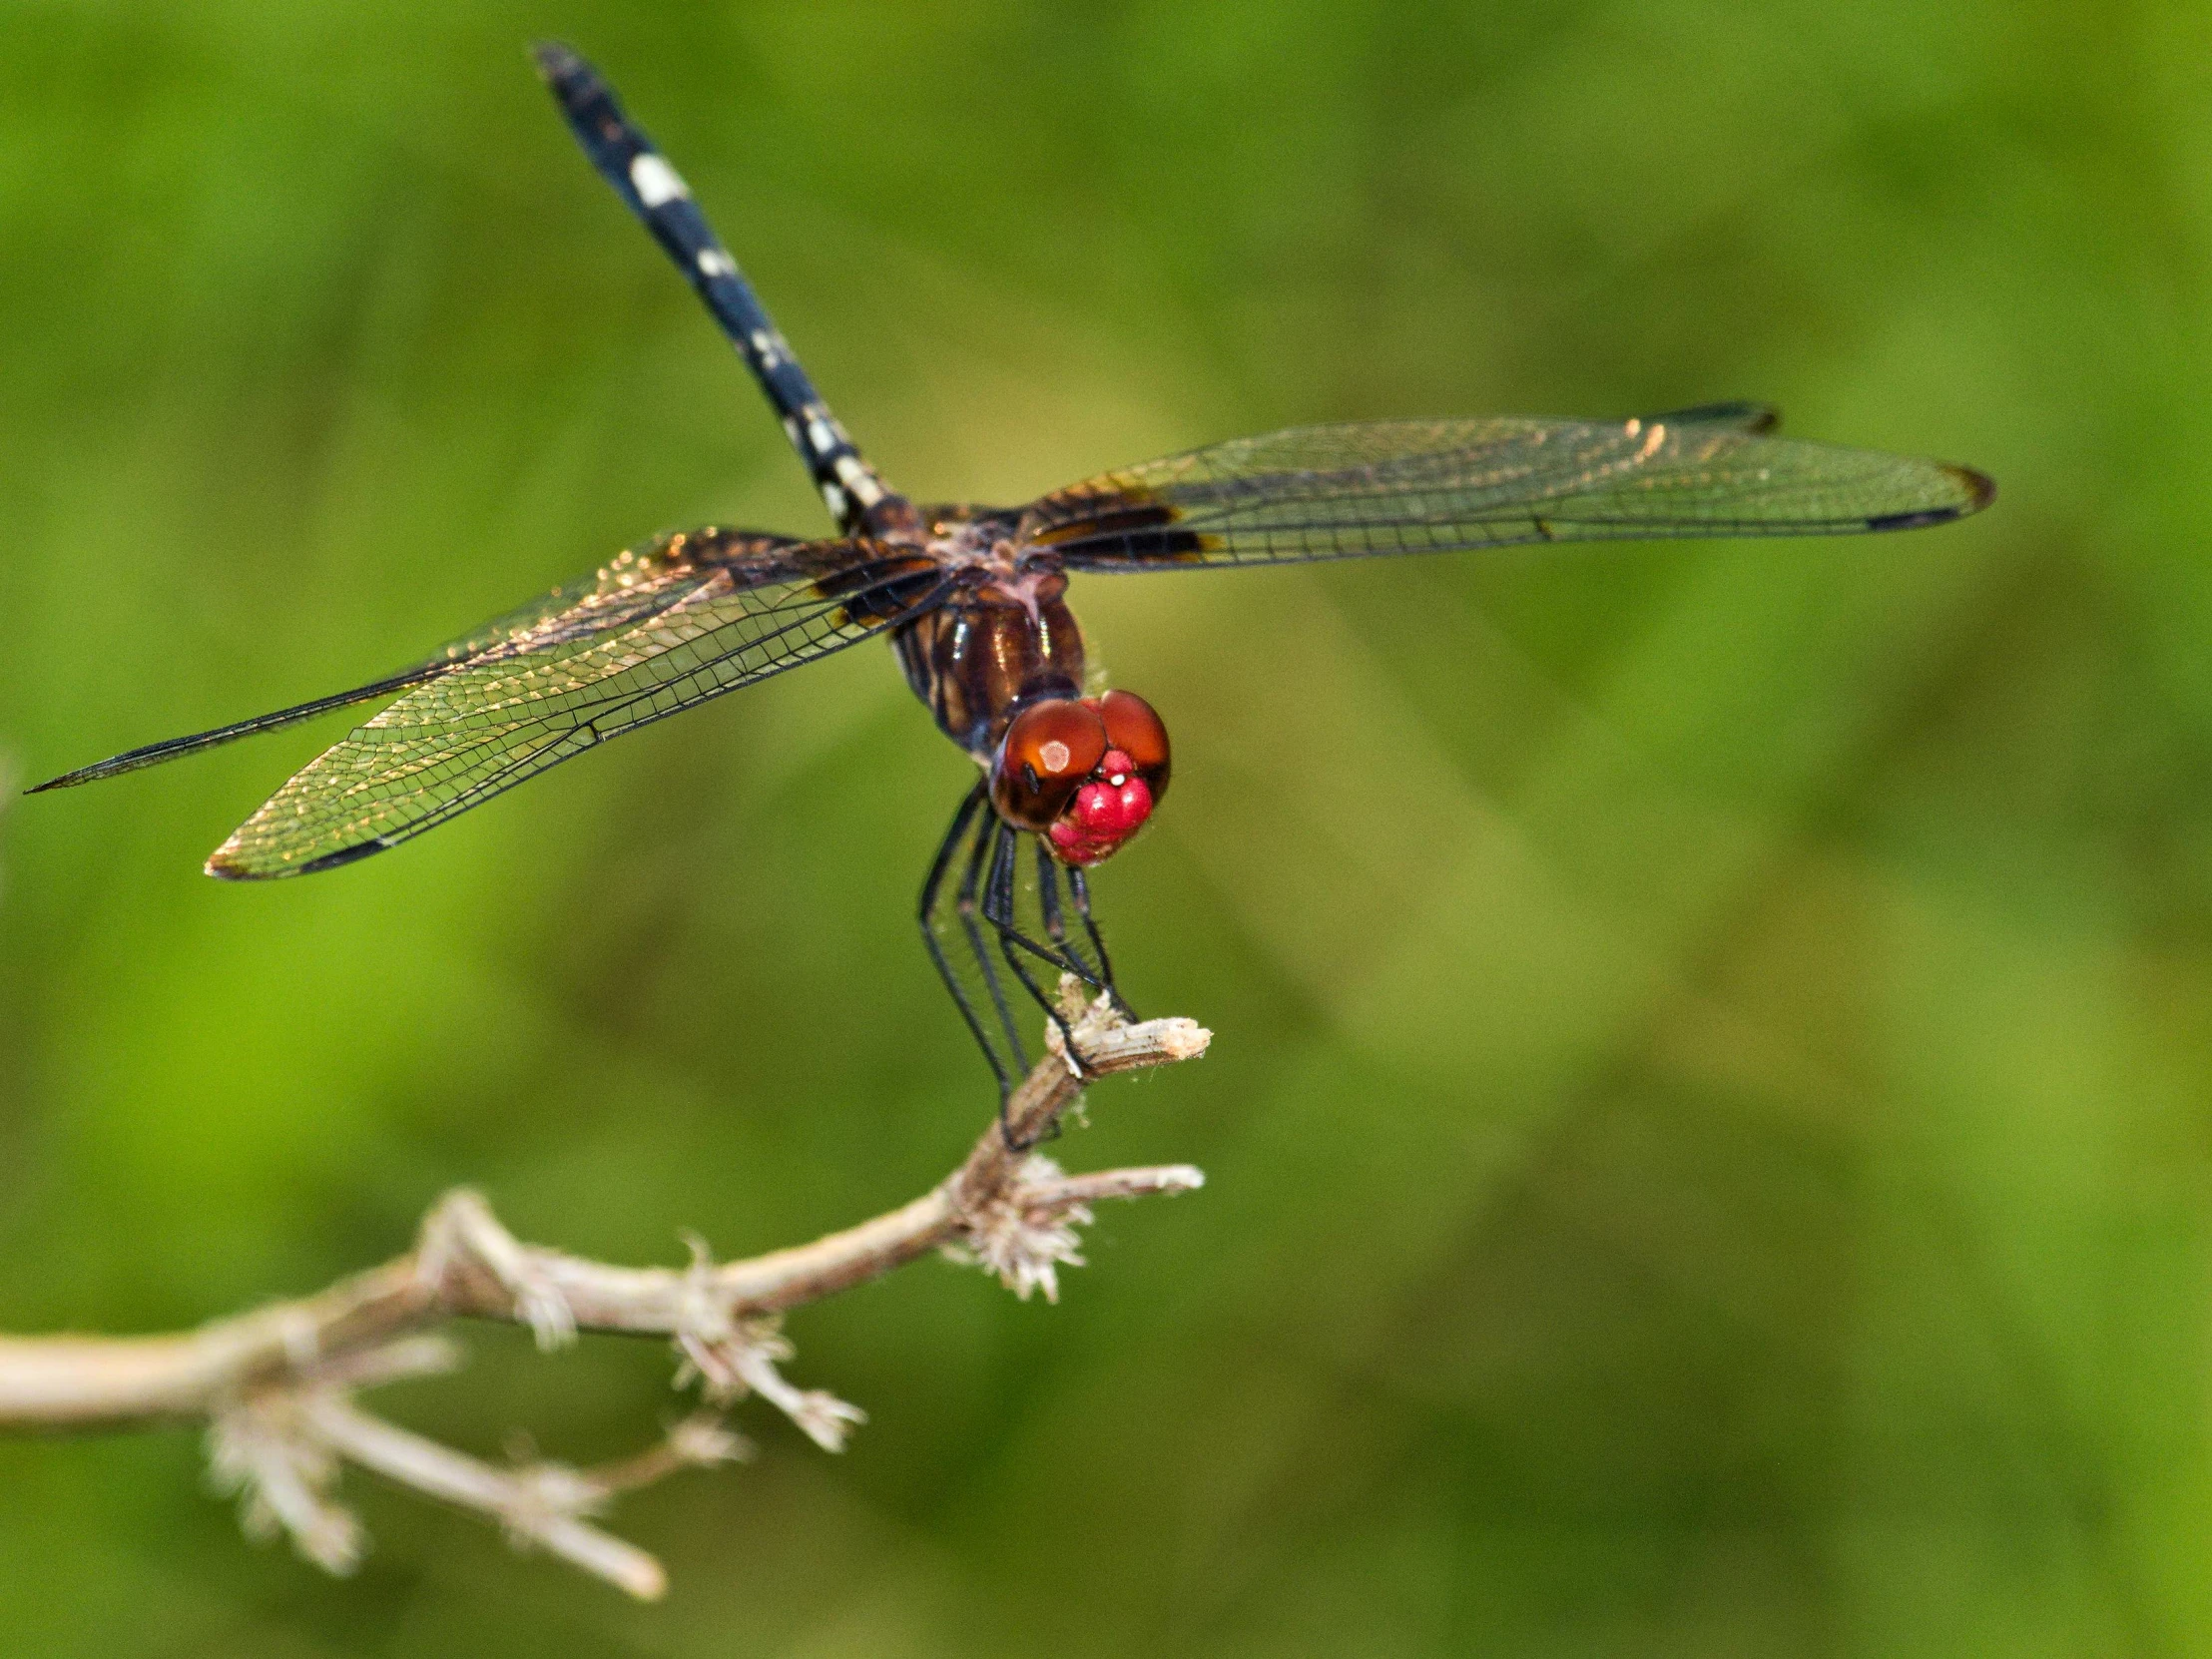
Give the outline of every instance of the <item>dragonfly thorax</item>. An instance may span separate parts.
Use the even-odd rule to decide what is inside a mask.
[[[1015,715],[1033,702],[1079,697],[1084,683],[1085,659],[1081,631],[1063,599],[1067,578],[1055,570],[1036,570],[1019,574],[977,573],[975,580],[947,602],[898,628],[892,642],[911,689],[926,705],[942,731],[979,762],[987,764]]]

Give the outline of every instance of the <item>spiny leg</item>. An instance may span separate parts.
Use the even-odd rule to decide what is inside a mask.
[[[1066,1052],[1080,1071],[1083,1062],[1074,1042],[1072,1030],[1057,997],[1040,984],[1030,970],[1029,958],[1051,972],[1055,991],[1060,974],[1069,973],[1096,987],[1103,986],[1099,976],[1078,952],[1045,945],[1022,927],[1018,909],[1019,842],[1022,833],[1009,826],[999,825],[989,878],[985,885],[983,917],[998,933],[1000,949],[1010,969],[1061,1032]],[[1040,913],[1046,918],[1044,930],[1050,934],[1058,907],[1057,862],[1040,857],[1038,891]]]
[[[1040,836],[1035,844],[1040,904],[1044,933],[1056,952],[1090,985],[1112,997],[1111,971],[1097,928],[1089,921],[1087,886],[1080,866],[1061,864]],[[1073,909],[1087,937],[1077,937],[1068,920],[1068,912]],[[1066,882],[1068,897],[1063,901],[1060,883]]]
[[[588,62],[565,45],[544,42],[533,49],[537,65],[574,133],[593,164],[684,273],[751,369],[840,529],[849,535],[909,519],[911,506],[885,486],[827,407],[749,283],[692,199],[688,186],[623,110],[609,87]]]
[[[1092,984],[1108,987],[1103,946],[1088,913],[1088,890],[1079,870],[1066,869],[1072,903],[1088,932],[1099,965],[1095,970],[1070,938],[1057,884],[1063,868],[1039,847],[1037,870],[1041,931],[1053,944],[1041,943],[1018,924],[1020,833],[989,811],[987,783],[980,783],[963,798],[933,857],[919,893],[916,916],[929,957],[991,1067],[1000,1089],[1002,1130],[1011,1149],[1022,1151],[1003,1116],[1013,1086],[1029,1066],[1017,1019],[982,924],[993,932],[1006,968],[1060,1029],[1068,1054],[1081,1066],[1065,1014],[1028,967],[1027,956],[1059,973],[1072,972]],[[989,1006],[979,1006],[941,938],[948,893],[969,961],[981,978]],[[956,890],[951,881],[956,861],[961,867]]]
[[[1014,1080],[938,939],[938,907],[949,868],[986,798],[988,786],[980,784],[964,797],[933,858],[917,903],[917,919],[928,955],[994,1073],[1002,1100],[1010,1093]]]
[[[1017,947],[1053,974],[1071,973],[1094,988],[1104,986],[1099,972],[1067,939],[1054,873],[1061,867],[1044,852],[1040,841],[1037,862],[1037,924],[1032,931],[1021,914],[1020,840],[1025,832],[1001,823],[988,831],[995,837],[992,858],[983,888],[982,915],[1007,946]],[[1039,997],[1048,1010],[1056,1011],[1057,1003],[1050,997]]]
[[[1094,920],[1087,876],[1082,867],[1070,865],[1066,871],[1073,906],[1089,938],[1099,970],[1098,982],[1123,1015],[1132,1019],[1136,1017],[1118,988],[1102,935]]]
[[[1043,838],[1034,841],[1034,857],[1042,930],[1052,949],[1064,958],[1076,964],[1083,978],[1095,985],[1100,982],[1095,970],[1077,954],[1069,939],[1059,888],[1061,866],[1052,856]]]
[[[1061,1032],[1062,1050],[1079,1075],[1088,1074],[1068,1020],[1056,1000],[1034,978],[1022,960],[1022,952],[1034,953],[1058,971],[1071,965],[1051,955],[1014,926],[1020,832],[1001,822],[989,833],[993,844],[989,872],[984,884],[983,917],[996,930],[999,947],[1008,968]],[[1015,1138],[1002,1101],[1000,1119],[1001,1135],[1010,1151],[1019,1152],[1058,1136],[1062,1129],[1056,1120],[1040,1135],[1024,1141]]]
[[[956,901],[956,910],[971,956],[984,982],[1014,1060],[1016,1073],[1026,1073],[1029,1067],[1024,1044],[977,919],[979,908],[978,890],[983,874],[986,854],[996,841],[996,821],[986,814],[976,831]],[[1002,1107],[1009,1088],[1002,1090]]]
[[[983,915],[999,934],[1002,951],[1021,950],[1054,974],[1071,973],[1094,987],[1100,983],[1094,971],[1078,954],[1043,943],[1023,927],[1020,915],[1019,843],[1022,832],[1002,824],[998,829],[990,879],[986,884]],[[1057,866],[1041,858],[1037,892],[1041,919],[1057,908],[1058,896],[1051,872]],[[1017,968],[1047,1011],[1058,1017],[1058,1001],[1036,990],[1025,969]],[[1040,930],[1050,936],[1051,925],[1048,919]]]
[[[1019,847],[1017,830],[1001,822],[991,831],[992,850],[987,877],[983,886],[982,917],[995,931],[1000,950],[1010,970],[1039,1005],[1066,1028],[1053,1000],[1036,982],[1016,952],[1017,943],[1035,951],[1039,949],[1023,937],[1013,922]]]

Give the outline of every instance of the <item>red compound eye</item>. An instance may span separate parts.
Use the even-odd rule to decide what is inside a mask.
[[[1126,754],[1136,773],[1146,781],[1154,806],[1165,794],[1171,770],[1169,738],[1163,721],[1149,703],[1132,693],[1118,690],[1107,693],[1098,703],[1111,749]]]
[[[1099,711],[1076,700],[1058,699],[1033,704],[1016,717],[1007,730],[993,767],[992,802],[1003,819],[1023,829],[1042,831],[1064,811],[1083,782],[1099,764],[1108,749],[1107,726]]]
[[[1100,721],[1108,744],[1092,771],[1069,796],[1045,832],[1050,845],[1062,862],[1088,866],[1109,857],[1143,827],[1165,793],[1170,773],[1170,747],[1164,724],[1148,703],[1128,692],[1116,691],[1086,703]]]

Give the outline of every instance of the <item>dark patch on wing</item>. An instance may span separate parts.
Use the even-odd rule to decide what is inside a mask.
[[[1071,570],[1125,571],[1190,565],[1264,564],[1488,548],[1547,541],[1854,534],[1941,524],[1987,505],[1992,489],[1977,472],[1930,460],[1769,436],[1777,417],[1763,404],[1725,403],[1611,423],[1507,416],[1458,421],[1404,421],[1302,428],[1224,443],[1109,473],[1042,498],[1025,511],[1016,544]]]
[[[947,578],[945,570],[934,560],[919,554],[886,556],[835,571],[817,580],[813,589],[820,598],[843,601],[835,615],[839,624],[872,629],[910,617]]]
[[[1960,503],[1871,517],[1867,522],[1867,530],[1878,532],[1928,527],[1947,523],[1981,510],[1994,500],[1996,488],[1993,480],[1974,469],[1948,464],[1943,469],[1966,494]]]
[[[1706,425],[1723,426],[1754,434],[1768,433],[1778,429],[1782,413],[1776,406],[1750,401],[1736,400],[1699,405],[1644,417],[1646,423],[1664,423],[1672,425]]]
[[[1221,546],[1220,540],[1191,529],[1178,527],[1186,515],[1182,509],[1138,488],[1090,491],[1078,487],[1041,500],[1034,510],[1046,523],[1027,537],[1028,546],[1050,549],[1080,545],[1086,553],[1126,560],[1163,563],[1197,562]]]

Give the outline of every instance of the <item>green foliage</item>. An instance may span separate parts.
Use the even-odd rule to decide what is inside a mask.
[[[1498,411],[1597,415],[1756,395],[1803,435],[1970,460],[2000,479],[1996,509],[1959,529],[1847,543],[1629,548],[1078,584],[1092,649],[1172,722],[1179,775],[1158,829],[1097,882],[1132,997],[1218,1028],[1204,1063],[1100,1090],[1070,1163],[1191,1158],[1208,1192],[1109,1214],[1056,1311],[933,1266],[799,1316],[795,1376],[863,1401],[873,1421],[836,1461],[755,1412],[764,1460],[634,1499],[619,1524],[671,1565],[673,1598],[645,1609],[410,1498],[360,1490],[377,1550],[347,1583],[241,1542],[182,1434],[0,1444],[0,1648],[43,1655],[573,1654],[2184,1654],[2212,1644],[2205,1065],[2212,996],[2212,30],[2203,9],[1987,4],[1103,5],[68,5],[0,4],[0,742],[20,780],[367,678],[658,529],[713,519],[809,530],[821,509],[693,299],[572,149],[522,54],[546,32],[594,54],[685,172],[862,446],[915,493],[1010,499],[1187,444],[1305,420]],[[684,1226],[729,1254],[793,1241],[907,1198],[949,1166],[988,1108],[986,1080],[912,936],[911,892],[966,773],[871,647],[626,740],[382,859],[262,890],[204,881],[199,859],[329,733],[289,734],[7,812],[0,839],[0,1329],[161,1329],[312,1286],[394,1251],[442,1187],[478,1183],[521,1236],[628,1259],[676,1260]],[[467,1376],[384,1396],[396,1415],[488,1451],[518,1422],[556,1456],[613,1454],[674,1410],[661,1355],[608,1341],[551,1364],[492,1332]]]

